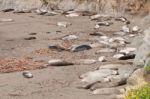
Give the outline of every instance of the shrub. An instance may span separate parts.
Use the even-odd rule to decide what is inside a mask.
[[[126,92],[124,99],[150,99],[150,84],[149,84],[145,82],[141,82],[141,84],[136,86],[137,87],[131,88]]]

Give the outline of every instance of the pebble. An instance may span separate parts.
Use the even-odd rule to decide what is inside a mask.
[[[49,60],[48,63],[50,66],[66,66],[75,65],[71,62],[69,62],[59,59],[52,59],[54,60]]]
[[[28,71],[25,71],[21,74],[26,78],[33,78],[33,74],[32,73]]]
[[[68,22],[59,22],[58,21],[57,26],[61,27],[65,27],[66,28],[72,24]]]
[[[79,45],[73,45],[69,48],[71,52],[77,52],[91,49],[93,48],[88,44],[81,44]]]

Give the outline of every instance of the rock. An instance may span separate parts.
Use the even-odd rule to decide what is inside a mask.
[[[75,35],[69,35],[64,37],[63,36],[62,40],[74,40],[79,38]]]
[[[140,30],[138,26],[135,26],[131,29],[133,30],[131,31],[136,33]]]
[[[101,49],[97,51],[96,50],[96,54],[103,53],[113,53],[117,50],[108,48],[104,48],[102,49]]]
[[[147,58],[144,66],[144,70],[148,73],[150,73],[150,58]]]
[[[101,62],[105,62],[106,61],[106,57],[104,56],[102,56],[98,58],[98,61]]]
[[[24,40],[35,40],[37,38],[35,37],[26,37],[28,38],[24,38]]]
[[[110,95],[117,94],[121,94],[120,90],[116,88],[100,88],[102,89],[97,89],[93,91],[93,94],[97,95],[95,94],[104,95]]]
[[[76,52],[81,51],[88,50],[92,48],[90,45],[86,44],[81,44],[79,45],[74,45],[69,48],[71,50],[69,51]]]
[[[130,76],[127,81],[128,85],[133,85],[131,86],[135,85],[139,85],[137,84],[140,83],[139,81],[144,79],[144,76],[145,72],[143,68],[142,68],[135,70]]]
[[[65,27],[66,28],[72,24],[68,22],[59,22],[58,21],[57,26],[61,27]]]
[[[15,10],[11,8],[6,8],[8,9],[4,9],[1,11],[6,12],[10,12]]]
[[[118,73],[114,70],[106,69],[99,69],[101,70],[97,70],[92,72],[91,71],[81,75],[80,78],[81,78],[81,82],[82,82],[90,84],[94,83],[98,81],[102,82],[106,82],[109,80],[105,77],[112,75],[116,75]]]
[[[50,45],[47,47],[51,50],[60,51],[65,51],[66,49],[60,46],[56,45]]]
[[[138,67],[144,67],[145,60],[149,57],[146,57],[149,55],[150,51],[150,45],[149,41],[150,35],[150,28],[149,28],[145,30],[144,33],[144,38],[142,38],[140,37],[135,40],[136,42],[134,43],[138,42],[136,45],[138,48],[136,52],[136,55],[134,61],[134,65]]]
[[[66,66],[75,65],[71,62],[68,62],[63,60],[57,59],[53,59],[55,60],[50,60],[48,61],[48,65],[53,66]]]
[[[123,26],[122,27],[122,31],[126,33],[129,33],[130,31],[129,27],[127,26],[129,25],[125,25]]]
[[[25,71],[21,74],[26,78],[33,78],[33,74],[32,73],[28,71]]]
[[[88,65],[93,64],[97,62],[97,60],[91,59],[81,59],[76,62],[78,64]]]
[[[11,22],[15,20],[11,19],[1,18],[0,21],[1,22]]]
[[[118,59],[119,59],[124,56],[126,55],[123,54],[116,54],[112,57]]]
[[[119,51],[121,53],[127,54],[135,52],[137,49],[138,48],[129,47],[127,47]]]

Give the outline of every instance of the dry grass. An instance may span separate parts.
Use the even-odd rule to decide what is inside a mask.
[[[45,68],[45,67],[44,63],[40,62],[35,62],[30,59],[23,58],[21,59],[17,59],[13,58],[11,59],[0,59],[0,72],[3,73],[17,72],[18,71],[29,70],[40,69]]]

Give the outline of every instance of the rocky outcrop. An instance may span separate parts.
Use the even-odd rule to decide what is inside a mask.
[[[17,9],[31,9],[40,7],[42,4],[43,3],[39,0],[0,0],[0,9],[6,9],[10,8]]]
[[[148,58],[149,59],[150,50],[150,46],[149,42],[150,38],[150,28],[146,29],[144,32],[144,36],[141,42],[141,44],[136,53],[136,56],[134,60],[134,65],[138,67],[144,67],[145,62]],[[133,41],[135,42],[139,40],[140,39]]]
[[[139,14],[137,13],[147,14],[149,13],[150,7],[149,8],[150,3],[149,0],[0,0],[0,9],[10,8],[21,9],[26,9],[39,8],[43,5],[48,6],[48,8],[53,10],[55,9],[70,10],[74,9],[75,10],[82,11],[84,10],[89,11],[93,11],[97,12],[113,14],[116,13],[121,13],[127,12],[131,14]]]

